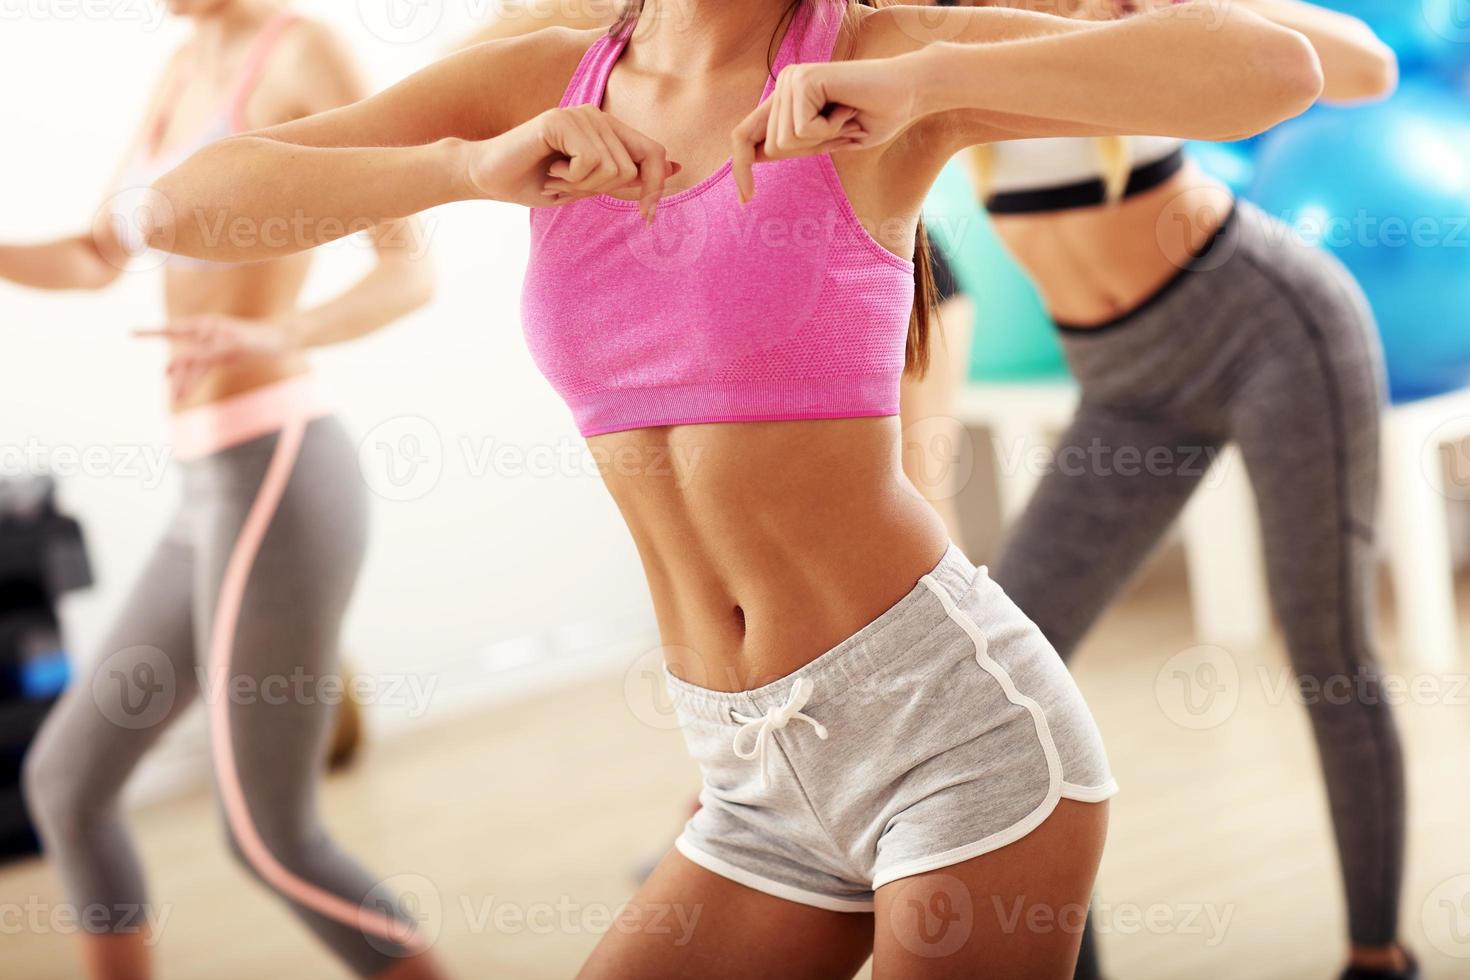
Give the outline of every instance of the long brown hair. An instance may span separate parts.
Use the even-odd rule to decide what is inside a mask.
[[[915,294],[905,346],[905,373],[915,378],[922,378],[929,368],[931,335],[937,319],[937,296],[927,233],[921,216],[917,225],[913,258],[915,286]],[[614,34],[622,32],[638,19],[644,6],[644,0],[627,0],[621,14],[609,31]],[[768,64],[774,65],[776,39],[781,25],[794,15],[801,5],[816,0],[792,0],[768,46]],[[897,5],[900,0],[846,0],[851,6],[860,3],[874,8]]]

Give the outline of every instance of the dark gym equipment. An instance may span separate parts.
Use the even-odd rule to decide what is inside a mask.
[[[39,846],[23,804],[20,786],[21,761],[46,715],[64,688],[69,676],[69,658],[62,641],[56,607],[61,594],[90,586],[92,577],[80,524],[56,510],[54,480],[40,477],[0,482],[0,859],[35,853]]]

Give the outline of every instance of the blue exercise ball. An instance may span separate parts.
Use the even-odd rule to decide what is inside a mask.
[[[1470,66],[1470,14],[1464,9],[1464,0],[1316,0],[1320,5],[1354,16],[1366,22],[1384,42],[1394,49],[1405,69],[1437,68],[1455,72]]]
[[[1264,141],[1250,198],[1337,255],[1356,276],[1372,304],[1384,342],[1393,397],[1402,402],[1470,385],[1470,102],[1433,85],[1406,84],[1394,98],[1382,104],[1352,109],[1320,109],[1309,117],[1281,127]]]

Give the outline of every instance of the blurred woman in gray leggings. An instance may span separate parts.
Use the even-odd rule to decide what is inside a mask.
[[[26,761],[25,791],[44,843],[78,916],[87,975],[95,979],[138,980],[151,976],[149,907],[143,874],[119,809],[119,794],[136,765],[202,690],[209,719],[215,778],[234,850],[355,975],[414,979],[439,975],[395,900],[372,874],[336,847],[316,815],[316,785],[334,714],[339,633],[364,552],[367,504],[354,446],[309,373],[306,351],[378,330],[427,301],[433,285],[413,224],[395,221],[372,229],[378,262],[351,290],[314,309],[298,304],[311,259],[303,256],[236,267],[172,258],[163,265],[168,324],[152,333],[170,343],[172,455],[182,473],[182,502],[125,600],[95,662],[82,671],[49,719]],[[355,69],[331,33],[264,0],[169,0],[170,12],[192,19],[195,33],[169,63],[147,119],[92,232],[37,245],[0,246],[0,278],[39,289],[101,288],[115,281],[138,250],[141,220],[157,202],[147,189],[154,180],[210,141],[353,102],[365,93]]]
[[[1326,784],[1348,904],[1349,979],[1416,977],[1413,961],[1397,941],[1405,830],[1404,778],[1397,730],[1382,690],[1373,634],[1379,419],[1384,402],[1381,355],[1370,310],[1351,275],[1328,254],[1301,243],[1286,226],[1241,201],[1187,159],[1179,142],[1152,137],[1032,141],[975,147],[966,158],[998,235],[1032,278],[1060,329],[1065,356],[1081,391],[1080,407],[993,569],[995,578],[1066,658],[1160,543],[1222,446],[1234,442],[1242,452],[1259,505],[1271,591],[1293,666],[1306,690],[1352,692],[1350,697],[1319,696],[1307,704]],[[1306,34],[1318,50],[1326,78],[1325,98],[1337,101],[1382,97],[1394,86],[1393,55],[1358,21],[1292,0],[1250,0],[1251,9]],[[933,393],[909,392],[910,425],[940,408]],[[1077,967],[1080,978],[1099,974],[1091,938]]]

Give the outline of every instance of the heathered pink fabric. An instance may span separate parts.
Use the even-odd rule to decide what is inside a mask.
[[[757,196],[742,209],[728,163],[696,186],[662,199],[652,228],[645,225],[635,202],[604,196],[531,212],[531,255],[524,283],[522,311],[526,341],[537,364],[568,404],[583,436],[654,426],[716,422],[896,415],[905,341],[914,294],[913,266],[880,246],[858,222],[828,155],[757,165]],[[770,95],[776,73],[791,63],[829,60],[846,3],[841,0],[811,0],[803,5],[780,47],[762,100]],[[589,49],[563,96],[562,106],[601,103],[608,76],[627,43],[626,33],[601,38]]]

